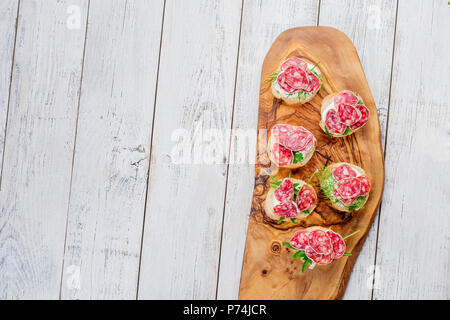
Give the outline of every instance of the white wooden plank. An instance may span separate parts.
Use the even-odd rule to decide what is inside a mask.
[[[213,1],[176,1],[168,0],[166,4],[155,118],[151,165],[139,287],[139,298],[186,299],[211,299],[215,297],[218,267],[220,236],[224,202],[226,167],[224,163],[228,154],[226,130],[230,130],[238,46],[242,1],[217,0]],[[207,141],[208,129],[217,129],[219,135],[224,135],[214,156],[208,149],[217,146]],[[197,139],[198,145],[189,141],[180,141],[178,129],[186,131]],[[195,159],[182,159],[178,147],[194,150]]]
[[[0,65],[0,168],[2,168],[3,155],[6,127],[6,123],[10,88],[11,76],[16,30],[16,22],[18,6],[18,0],[13,0],[9,1],[4,1],[0,3],[0,34],[2,35],[0,38],[0,61],[2,62]],[[0,173],[0,188],[1,186],[1,171]]]
[[[217,299],[236,299],[238,295],[244,249],[254,183],[254,166],[256,147],[256,135],[261,67],[265,56],[275,38],[283,31],[290,28],[305,25],[317,25],[318,1],[314,0],[300,2],[292,0],[272,0],[270,1],[244,1],[240,50],[233,123],[234,134],[230,158],[236,161],[229,166],[228,182],[224,218],[220,269],[217,293]],[[242,150],[247,150],[243,154]]]
[[[388,0],[370,0],[366,1],[340,0],[321,0],[319,24],[334,27],[344,32],[353,42],[357,50],[378,110],[382,136],[382,143],[384,147],[388,108],[394,36],[396,13],[396,1]],[[374,266],[378,226],[378,215],[377,215],[352,272],[345,295],[343,299],[371,299],[372,294]]]
[[[59,294],[69,191],[74,138],[83,54],[87,8],[87,1],[21,1],[20,5],[6,142],[0,208],[0,298],[5,299],[53,299],[58,298]],[[69,28],[65,22],[75,14],[76,28]],[[75,13],[68,13],[69,6],[75,6]]]
[[[450,203],[450,110],[447,103],[450,99],[449,62],[450,50],[450,11],[446,1],[399,1],[393,72],[392,90],[386,151],[386,183],[381,213],[377,258],[376,264],[379,269],[375,284],[380,288],[374,291],[374,299],[450,299],[450,239],[448,232],[450,225],[448,204]]]
[[[164,1],[95,0],[90,5],[85,60],[83,77],[69,212],[63,280],[61,298],[66,299],[136,299],[142,230],[145,204],[153,114]],[[75,274],[80,278],[75,282]]]

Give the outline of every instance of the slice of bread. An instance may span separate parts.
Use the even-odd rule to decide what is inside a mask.
[[[351,212],[348,206],[345,206],[343,203],[339,202],[335,202],[338,201],[332,194],[331,200],[328,200],[331,206],[337,210],[345,212]],[[326,167],[331,170],[333,167],[337,167],[343,164],[347,164],[348,165],[357,172],[357,176],[366,175],[366,173],[363,169],[358,166],[349,163],[343,162],[339,162],[341,163],[335,163]],[[368,199],[370,194],[366,194],[364,201],[360,203],[361,207],[363,207],[367,201]],[[361,209],[359,209],[354,210],[357,211]]]
[[[307,68],[310,72],[314,68],[313,72],[319,77],[319,82],[320,84],[318,89],[314,91],[310,92],[301,91],[301,90],[291,93],[286,92],[278,83],[277,78],[281,72],[280,68],[273,73],[277,75],[271,85],[271,89],[273,94],[275,98],[283,100],[287,105],[295,106],[299,106],[308,102],[312,100],[320,90],[322,85],[321,74],[320,70],[317,64],[315,65],[309,61],[302,58],[302,60],[308,64]],[[280,64],[280,66],[287,60],[285,60]]]
[[[343,137],[351,135],[365,126],[365,124],[363,125],[359,128],[354,130],[348,130],[350,131],[346,134],[338,134],[330,132],[326,128],[325,121],[326,117],[325,112],[326,112],[331,108],[337,111],[337,106],[334,106],[334,97],[340,92],[336,92],[331,94],[324,98],[321,105],[321,119],[319,123],[319,125],[322,129],[327,135],[331,135],[333,137]],[[356,93],[354,92],[355,95],[364,103],[363,99]]]
[[[264,205],[266,216],[272,220],[272,222],[277,223],[280,218],[273,210],[276,205],[281,204],[277,200],[275,196],[275,189],[271,187],[267,195],[265,200]],[[296,218],[297,222],[304,219],[310,215],[316,207],[315,204],[310,210],[309,214],[301,213],[300,212]],[[294,226],[298,224],[294,223],[289,219],[285,219],[280,223],[284,226]],[[306,183],[305,181],[293,178],[289,178],[294,184],[298,182],[300,188]]]
[[[290,95],[283,90],[278,84],[276,80],[272,83],[271,89],[274,96],[275,97],[284,101],[287,105],[298,106],[299,106],[308,102],[312,100],[320,89],[318,91],[314,91],[310,93],[306,93],[300,96],[300,99],[297,92]]]
[[[317,141],[313,134],[314,144],[314,146],[311,151],[307,152],[304,152],[303,160],[297,163],[292,163],[292,164],[288,166],[284,166],[284,168],[288,168],[293,169],[301,167],[307,164],[314,154],[316,148],[317,142]],[[267,151],[269,158],[270,159],[272,163],[276,165],[276,163],[273,156],[273,147],[276,142],[271,132],[269,139],[267,147]],[[292,126],[295,130],[296,126]]]

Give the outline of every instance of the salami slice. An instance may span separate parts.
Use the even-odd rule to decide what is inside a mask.
[[[283,144],[285,147],[292,151],[304,151],[307,146],[314,138],[312,134],[308,131],[302,127],[299,127],[287,133]]]
[[[359,179],[357,178],[347,178],[341,180],[337,182],[335,189],[338,194],[339,194],[341,199],[353,199],[359,196],[361,191],[361,183]]]
[[[365,175],[361,175],[363,176],[359,176],[358,179],[360,180],[361,186],[361,190],[360,195],[363,196],[367,195],[369,193],[371,186],[369,178]]]
[[[280,217],[289,218],[293,218],[297,217],[298,213],[295,203],[291,202],[288,202],[275,206],[273,210],[275,214],[279,216]]]
[[[340,119],[337,114],[335,110],[331,109],[332,110],[329,110],[326,116],[325,124],[329,132],[335,134],[342,134],[346,131],[346,126],[340,122]]]
[[[293,129],[293,127],[291,125],[287,124],[277,124],[272,128],[271,132],[274,137],[276,142],[278,143],[282,143],[284,140],[288,132],[292,131]]]
[[[329,230],[326,232],[331,241],[333,249],[333,259],[337,259],[342,257],[345,252],[346,248],[346,245],[344,240],[341,235],[340,235],[336,233],[331,230]]]
[[[315,204],[317,199],[317,195],[314,189],[311,185],[307,184],[303,185],[298,194],[296,200],[298,209],[301,211],[309,209]]]
[[[273,146],[272,153],[275,163],[278,167],[284,166],[288,166],[292,164],[294,156],[293,155],[292,151],[291,151],[280,144],[276,142]]]
[[[297,249],[301,250],[305,250],[305,249],[308,244],[308,235],[309,231],[305,230],[301,230],[297,231],[289,242],[291,246]]]
[[[288,85],[296,90],[307,90],[309,86],[309,80],[305,71],[298,67],[292,66],[290,67],[289,67],[284,71],[286,82]]]
[[[326,265],[332,262],[333,260],[333,253],[331,252],[328,254],[319,254],[313,250],[309,245],[307,248],[306,246],[305,252],[307,257],[316,263],[320,265]]]
[[[294,194],[294,187],[292,181],[289,179],[284,179],[282,183],[280,185],[275,191],[275,195],[276,199],[282,203],[288,202],[293,200]]]
[[[320,80],[314,73],[310,72],[307,73],[309,80],[309,85],[308,89],[304,90],[307,92],[315,92],[319,90],[321,85]]]
[[[278,74],[277,81],[278,84],[285,92],[289,93],[293,93],[298,90],[290,86],[286,81],[286,75],[284,72],[279,75]]]
[[[313,230],[315,231],[311,231],[308,235],[308,244],[316,253],[323,254],[328,254],[332,253],[332,245],[330,240],[326,233],[322,230]]]
[[[347,104],[355,107],[359,99],[358,98],[352,91],[348,90],[343,90],[345,91],[342,91],[334,97],[334,102],[335,106],[339,105],[340,104]]]
[[[305,61],[300,59],[301,58],[293,57],[284,61],[280,67],[280,70],[283,71],[287,69],[288,67],[293,66],[298,67],[304,70],[306,70],[308,66],[308,65]]]
[[[314,138],[310,140],[309,141],[305,147],[303,151],[302,149],[303,152],[308,153],[312,151],[314,147]]]
[[[348,207],[355,203],[358,197],[359,196],[354,196],[356,197],[346,199],[341,196],[337,191],[338,190],[334,190],[333,193],[336,199],[340,200],[344,205]]]
[[[361,115],[361,117],[359,121],[350,126],[352,130],[356,130],[360,128],[367,123],[370,113],[367,107],[363,105],[358,105],[354,108],[356,108],[360,111]]]
[[[333,176],[336,181],[339,181],[343,179],[350,178],[354,178],[357,176],[357,172],[347,164],[342,164],[342,165],[334,167],[331,170]]]
[[[350,105],[346,104],[339,104],[337,110],[337,114],[340,120],[340,122],[346,126],[350,126],[356,123],[361,119],[362,115],[360,111],[356,108]]]

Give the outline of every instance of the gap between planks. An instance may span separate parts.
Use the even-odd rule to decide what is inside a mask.
[[[68,199],[66,217],[65,231],[63,252],[61,272],[60,279],[59,300],[61,300],[63,280],[65,261],[66,247],[67,235],[69,216],[70,205],[72,193],[72,186],[74,167],[74,163],[77,141],[78,125],[80,105],[82,90],[83,77],[85,64],[86,43],[87,37],[89,20],[90,0],[88,0],[86,17],[85,32],[81,69],[79,89],[75,127],[74,140],[72,156],[71,171],[69,191],[69,195]]]
[[[391,103],[392,88],[393,72],[395,56],[395,50],[397,31],[397,22],[398,16],[399,0],[396,0],[396,9],[394,23],[393,45],[392,50],[392,55],[390,77],[389,92],[389,96],[387,110],[386,125],[385,132],[384,151],[383,155],[385,160],[386,157],[387,141],[389,125],[389,111]],[[376,269],[377,259],[378,245],[381,216],[383,202],[381,199],[378,214],[378,222],[376,227],[377,229],[375,247],[374,265],[372,279],[372,285],[371,300],[375,299],[374,298],[375,283]]]
[[[141,242],[139,259],[138,268],[137,282],[136,291],[136,301],[139,297],[139,287],[142,257],[144,238],[145,227],[145,223],[147,211],[147,207],[148,189],[149,185],[152,155],[153,138],[154,128],[155,115],[156,111],[156,104],[158,91],[158,87],[160,67],[160,62],[162,45],[164,26],[165,16],[166,0],[164,0],[162,14],[161,28],[160,35],[160,41],[158,57],[158,63],[156,77],[155,91],[153,107],[152,127],[151,132],[149,150],[150,150],[148,167],[147,176],[147,181],[146,185],[144,209],[142,229],[141,236]]]
[[[215,300],[217,300],[219,284],[220,273],[221,261],[222,248],[223,236],[224,222],[226,207],[226,203],[228,187],[229,167],[230,158],[231,156],[232,134],[234,119],[234,113],[236,97],[237,80],[238,74],[239,64],[240,48],[242,28],[244,4],[244,0],[242,0],[241,5],[240,22],[238,42],[236,62],[234,85],[233,98],[231,114],[230,134],[229,141],[228,158],[228,162],[226,170],[226,174],[223,206],[221,225],[220,241],[218,259],[218,264],[215,295]]]
[[[15,32],[14,37],[12,54],[11,63],[10,73],[9,86],[7,104],[7,109],[5,123],[4,134],[4,138],[2,154],[2,159],[0,173],[0,193],[2,189],[3,171],[5,157],[6,141],[7,129],[8,125],[9,113],[11,93],[13,73],[14,69],[14,64],[16,44],[17,34],[18,30],[19,12],[21,0],[18,0],[17,5],[17,9],[15,23]]]

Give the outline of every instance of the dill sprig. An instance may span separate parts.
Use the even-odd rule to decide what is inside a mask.
[[[326,199],[330,200],[331,201],[336,201],[333,192],[335,188],[336,181],[332,175],[331,168],[329,167],[324,167],[318,172],[317,176],[319,181],[320,188]]]
[[[274,82],[277,78],[279,74],[280,73],[276,71],[270,75],[268,79],[267,81],[266,79],[266,83],[270,83]]]
[[[359,210],[363,209],[365,202],[366,196],[359,196],[356,201],[356,202],[349,206],[348,205],[348,210],[351,212],[356,211],[354,210]]]

